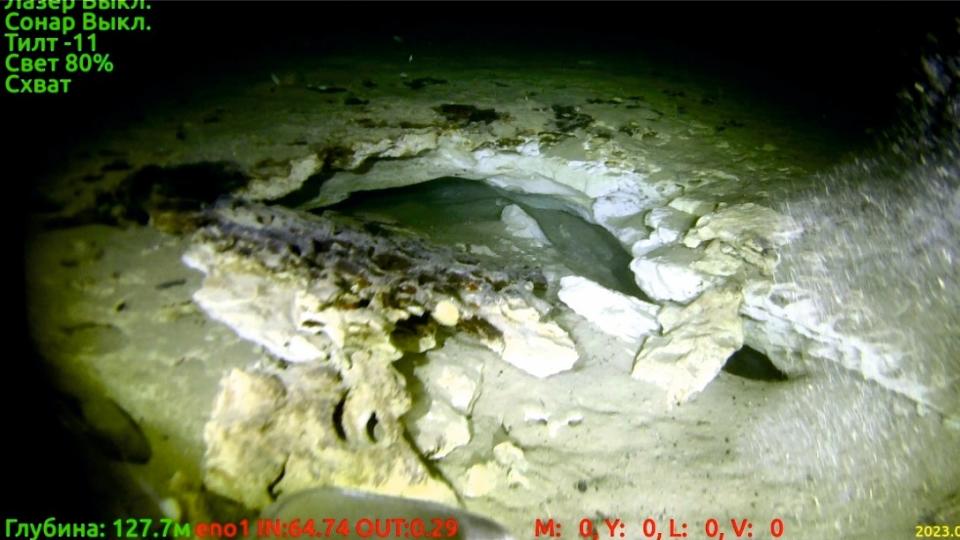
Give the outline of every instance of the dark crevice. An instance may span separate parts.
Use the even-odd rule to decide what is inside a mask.
[[[768,356],[748,346],[744,346],[729,357],[723,368],[727,373],[752,380],[775,382],[788,380],[788,376],[774,365]]]
[[[453,486],[453,482],[450,479],[437,464],[438,463],[424,457],[415,440],[408,429],[404,429],[402,435],[404,439],[411,448],[416,449],[420,461],[431,477],[438,479],[448,486]],[[459,504],[464,504],[463,496],[456,490],[452,490]]]
[[[246,185],[250,179],[233,164],[228,162],[200,162],[191,164],[169,167],[147,166],[128,177],[117,191],[114,198],[104,201],[119,206],[121,215],[127,219],[145,224],[149,215],[156,210],[181,211],[194,211],[214,202],[218,197]]]
[[[378,420],[375,412],[370,415],[366,424],[366,432],[368,437],[371,442],[376,443],[378,439],[376,435],[376,429],[378,424]]]
[[[502,332],[497,328],[486,320],[479,317],[469,317],[460,319],[457,327],[469,334],[487,341],[494,341],[502,338]]]
[[[343,415],[348,393],[345,393],[335,407],[332,418],[334,427],[338,438],[342,441],[346,441],[347,438],[343,424]]]
[[[284,462],[278,475],[268,486],[268,493],[273,501],[279,497],[280,493],[278,493],[276,489],[279,484],[285,476],[287,461]]]
[[[447,121],[458,125],[463,126],[473,123],[481,123],[488,124],[502,118],[503,114],[497,112],[493,109],[481,109],[473,105],[461,104],[444,104],[434,109],[437,113],[443,116]]]
[[[395,362],[394,366],[403,377],[412,400],[412,405],[409,411],[401,417],[400,421],[403,426],[402,436],[409,446],[416,451],[420,461],[432,477],[439,479],[447,485],[452,485],[451,481],[438,466],[436,462],[426,458],[409,429],[409,424],[414,423],[429,411],[431,399],[422,382],[416,375],[416,368],[425,365],[429,361],[424,353],[410,353],[404,355],[401,359]],[[464,499],[457,493],[457,500],[462,504]]]
[[[355,174],[368,174],[376,164],[380,162],[399,161],[405,161],[415,159],[430,151],[428,150],[424,150],[417,154],[398,157],[393,157],[377,155],[368,157],[355,167],[348,171]]]
[[[320,191],[322,185],[334,175],[335,171],[322,171],[309,176],[298,189],[279,198],[269,201],[272,204],[293,208],[305,204],[315,197]]]
[[[320,169],[305,180],[302,185],[292,192],[266,202],[273,204],[293,208],[307,203],[318,194],[323,184],[334,176],[336,172],[345,170],[346,166],[353,158],[353,151],[346,147],[334,145],[330,146],[315,146],[314,148],[318,156],[322,161]]]
[[[348,172],[360,175],[368,173],[376,163],[384,161],[401,161],[415,158],[422,154],[400,157],[370,156],[352,168],[345,167],[343,154],[337,153],[328,154],[320,171],[307,178],[300,187],[289,193],[278,198],[268,201],[269,204],[293,208],[301,207],[311,202],[320,192],[322,186],[338,172]]]
[[[430,77],[424,77],[402,82],[404,85],[413,90],[419,90],[425,87],[433,85],[440,85],[447,84],[446,80]]]
[[[437,345],[431,348],[438,348],[442,346],[446,336],[431,318],[430,312],[426,312],[422,315],[410,317],[397,322],[390,336],[391,341],[395,347],[408,353],[415,353],[420,352],[420,342],[422,338],[433,335]]]
[[[578,107],[557,105],[556,104],[551,106],[555,117],[555,123],[557,127],[561,132],[568,133],[581,129],[589,127],[594,121],[592,117],[586,114],[582,113]]]
[[[185,285],[188,280],[181,278],[180,279],[176,279],[164,282],[156,285],[154,289],[162,290],[180,286]]]
[[[100,192],[92,206],[71,215],[51,216],[43,222],[46,228],[70,227],[96,223],[109,225],[152,224],[157,228],[169,232],[188,232],[196,226],[197,213],[211,205],[220,197],[246,185],[250,179],[234,163],[223,161],[210,161],[167,167],[148,165],[130,174],[113,190]]]
[[[355,192],[348,199],[323,208],[365,220],[383,218],[413,229],[432,239],[449,243],[457,240],[450,232],[463,227],[500,221],[503,208],[510,204],[516,204],[537,221],[541,229],[570,270],[604,286],[646,301],[651,301],[637,285],[629,266],[632,256],[612,234],[601,226],[590,222],[568,209],[562,201],[550,195],[520,194],[492,186],[482,181],[451,177],[441,177],[428,181],[401,187]],[[534,281],[536,292],[543,295],[547,283]]]

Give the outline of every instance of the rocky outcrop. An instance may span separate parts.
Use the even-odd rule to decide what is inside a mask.
[[[428,354],[428,361],[416,369],[416,377],[424,383],[424,393],[430,398],[420,401],[426,403],[426,412],[421,415],[411,417],[416,411],[412,411],[408,418],[407,425],[418,449],[426,457],[432,459],[442,459],[456,449],[467,444],[471,440],[470,424],[467,417],[472,414],[482,380],[483,365],[471,363],[469,359],[451,358],[437,350]]]
[[[658,319],[663,328],[662,335],[649,337],[636,359],[632,373],[634,378],[655,384],[666,391],[668,403],[678,403],[686,401],[706,387],[718,374],[729,356],[743,345],[742,323],[739,314],[741,295],[736,291],[712,288],[687,306],[667,306],[660,312]]]
[[[396,417],[379,408],[372,412],[363,396],[369,397],[382,380],[348,384],[335,371],[323,366],[301,364],[280,372],[268,369],[234,370],[225,376],[204,434],[206,446],[204,483],[208,489],[242,503],[249,508],[262,508],[281,495],[312,487],[329,485],[455,504],[456,497],[448,485],[432,476],[403,436],[403,429]],[[394,410],[402,410],[409,405],[405,395],[393,393]],[[345,420],[358,414],[367,418],[359,431]]]
[[[358,487],[384,493],[452,502],[453,496],[445,484],[431,477],[406,439],[401,418],[412,404],[404,379],[392,364],[406,352],[422,352],[436,347],[439,332],[468,332],[520,369],[540,378],[568,369],[579,359],[572,341],[562,328],[543,317],[550,305],[536,297],[545,280],[535,271],[520,268],[484,269],[464,253],[428,244],[415,236],[384,224],[359,222],[331,215],[317,216],[254,204],[226,202],[209,213],[207,226],[198,231],[184,261],[207,275],[193,299],[212,317],[232,327],[240,336],[259,344],[290,365],[284,369],[262,368],[228,374],[205,431],[207,487],[257,509],[281,492],[321,485]],[[468,416],[481,374],[449,365],[437,378],[448,383],[448,399],[438,399],[411,430],[424,455],[438,459],[470,440]]]
[[[578,276],[565,276],[560,281],[559,299],[574,311],[588,320],[603,332],[617,338],[636,349],[646,336],[661,329],[656,317],[660,307],[606,288],[588,279]]]
[[[570,369],[578,357],[572,341],[562,328],[543,317],[550,305],[536,297],[546,281],[538,272],[523,268],[483,269],[469,256],[444,247],[431,245],[411,234],[385,224],[363,223],[331,215],[317,216],[271,207],[239,203],[220,207],[211,213],[212,224],[198,233],[194,247],[183,256],[186,264],[206,273],[203,287],[193,297],[210,316],[233,327],[241,336],[263,345],[280,358],[292,362],[329,361],[340,367],[351,363],[341,358],[361,351],[388,362],[399,358],[404,347],[420,352],[427,349],[438,325],[472,333],[515,366],[539,378]]]
[[[744,342],[744,326],[740,315],[744,289],[752,290],[772,284],[773,272],[778,260],[777,249],[800,235],[800,228],[787,218],[767,208],[751,203],[730,206],[713,204],[695,198],[678,198],[666,206],[649,211],[645,221],[653,230],[648,239],[638,241],[634,246],[635,259],[630,263],[638,284],[650,297],[669,304],[657,315],[663,333],[648,338],[637,356],[633,370],[633,377],[655,384],[665,390],[671,403],[686,401],[699,392],[718,374],[726,361]]]

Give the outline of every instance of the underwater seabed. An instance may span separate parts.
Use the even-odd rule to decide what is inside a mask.
[[[165,515],[192,522],[254,514],[285,494],[316,486],[336,486],[457,505],[501,523],[518,538],[530,536],[536,518],[556,518],[570,535],[581,519],[620,518],[637,534],[645,518],[684,521],[699,533],[707,519],[753,521],[755,538],[768,538],[768,523],[781,518],[788,538],[873,538],[911,535],[916,524],[957,521],[960,435],[956,361],[948,357],[918,359],[873,321],[842,309],[872,305],[873,288],[835,289],[850,295],[826,312],[809,280],[863,246],[842,244],[870,237],[869,227],[824,246],[809,231],[834,226],[790,211],[802,184],[837,158],[837,141],[792,117],[701,81],[676,78],[667,70],[610,75],[600,58],[572,67],[473,69],[437,60],[398,64],[345,57],[321,65],[303,65],[149,114],[143,121],[84,146],[44,190],[28,252],[29,314],[34,339],[53,372],[77,431],[106,470],[103,499],[114,515]],[[955,343],[931,325],[955,323],[955,304],[949,295],[930,305],[953,313],[929,314],[923,333],[960,359]],[[881,287],[896,281],[871,274]]]

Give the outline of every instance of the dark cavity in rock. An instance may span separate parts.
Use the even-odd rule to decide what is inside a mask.
[[[344,104],[349,106],[364,105],[368,104],[369,100],[362,99],[355,96],[350,96],[344,100]]]
[[[500,119],[502,115],[493,109],[480,109],[473,105],[457,104],[444,104],[434,109],[440,114],[445,117],[447,121],[463,125],[474,123],[483,123],[488,124],[496,120]]]
[[[153,219],[155,227],[177,233],[181,227],[190,228],[189,215],[202,210],[217,200],[221,196],[246,185],[250,179],[234,165],[227,162],[200,162],[173,167],[147,166],[129,175],[114,191],[100,193],[93,208],[89,208],[71,216],[60,216],[47,224],[51,226],[73,226],[94,223],[117,225],[137,224],[146,225]],[[182,222],[170,217],[174,215],[182,216]]]
[[[579,111],[577,107],[571,106],[553,105],[552,109],[554,113],[556,127],[562,132],[570,132],[580,128],[585,128],[591,125],[595,121],[592,117]]]
[[[643,299],[648,298],[637,285],[629,268],[631,257],[614,237],[603,227],[589,222],[565,208],[563,204],[553,197],[546,195],[517,194],[491,186],[483,182],[452,177],[443,177],[426,182],[404,187],[353,193],[350,198],[326,209],[360,218],[369,223],[395,222],[421,233],[432,241],[447,244],[474,244],[487,242],[488,238],[479,238],[464,229],[490,227],[498,224],[504,207],[516,203],[536,220],[546,236],[570,270],[612,289]],[[534,280],[535,286],[542,292],[547,284]],[[390,266],[397,261],[383,261]]]
[[[744,345],[729,358],[722,369],[728,373],[749,379],[763,381],[787,381],[787,375],[778,369],[766,355],[748,346]]]
[[[424,77],[402,82],[404,85],[413,90],[419,90],[427,86],[436,85],[447,84],[446,80],[429,77]]]
[[[61,402],[60,419],[67,427],[90,443],[108,459],[129,463],[142,464],[148,463],[152,456],[152,448],[142,429],[129,413],[112,400],[108,398],[99,397],[83,400],[68,394],[61,394]]]

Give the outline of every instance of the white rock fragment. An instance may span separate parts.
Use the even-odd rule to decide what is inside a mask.
[[[620,167],[608,165],[608,161],[582,161],[572,160],[567,163],[567,170],[573,173],[581,172],[583,185],[581,191],[593,199],[615,192],[647,185],[647,176],[631,170],[625,170]]]
[[[458,340],[447,340],[441,348],[427,352],[427,362],[415,368],[416,377],[422,381],[428,394],[434,399],[443,399],[463,415],[471,414],[475,403],[480,394],[479,389],[483,378],[484,362],[475,359],[491,353],[485,346]]]
[[[480,497],[487,495],[497,488],[502,471],[496,462],[486,462],[473,465],[467,470],[462,491],[465,496],[473,498]]]
[[[627,216],[632,216],[642,212],[650,205],[650,198],[641,193],[635,192],[631,192],[615,191],[594,199],[593,208],[593,214],[597,221],[603,221],[614,218],[621,218]]]
[[[647,228],[644,222],[644,212],[653,202],[651,198],[645,194],[629,192],[615,192],[598,198],[593,201],[592,208],[593,219],[613,234],[623,245],[632,245],[637,241],[648,236]]]
[[[632,242],[630,251],[632,256],[636,258],[641,258],[653,251],[664,246],[663,240],[656,235],[652,235],[647,238],[642,238]]]
[[[666,206],[655,208],[649,211],[645,217],[645,224],[653,229],[655,235],[665,243],[671,243],[677,241],[683,233],[690,229],[696,219],[695,215]]]
[[[263,200],[276,199],[296,190],[311,176],[322,168],[323,163],[316,153],[290,162],[290,170],[287,176],[275,176],[268,178],[254,178],[241,192],[244,197],[253,200]]]
[[[471,361],[472,350],[448,341],[443,348],[429,352],[427,356],[428,361],[415,369],[416,377],[422,381],[426,395],[430,396],[428,412],[408,423],[408,427],[419,449],[429,458],[441,459],[457,448],[468,443],[471,439],[470,424],[466,416],[472,413],[473,406],[479,394],[478,390],[482,379],[483,364]]]
[[[540,144],[538,140],[534,139],[526,142],[516,147],[516,150],[523,155],[528,156],[535,157],[540,156]]]
[[[513,305],[509,302],[500,300],[493,306],[488,305],[480,306],[478,313],[502,333],[502,343],[499,352],[504,361],[536,377],[544,378],[571,369],[579,358],[575,345],[565,330],[553,322],[544,322],[540,313],[535,309],[524,304]]]
[[[437,148],[438,142],[436,132],[418,132],[413,133],[407,133],[395,139],[384,138],[376,142],[360,142],[353,145],[354,154],[348,168],[352,169],[359,166],[365,161],[373,157],[406,158],[416,156]]]
[[[442,459],[454,450],[469,443],[471,437],[468,420],[443,400],[435,399],[431,401],[429,411],[409,427],[418,448],[425,457],[432,459]]]
[[[487,245],[474,244],[469,245],[469,252],[472,254],[492,257],[496,257],[498,255],[491,249]]]
[[[291,362],[308,362],[326,357],[323,342],[317,340],[317,336],[303,335],[297,331],[298,324],[291,308],[296,302],[300,289],[296,284],[275,279],[268,275],[256,272],[236,258],[214,253],[207,245],[192,246],[182,258],[187,266],[207,273],[203,286],[193,294],[194,300],[209,316],[230,326],[243,338],[259,343],[277,356]],[[336,334],[335,326],[329,333]]]
[[[577,276],[565,276],[560,281],[561,288],[558,293],[560,300],[574,311],[585,318],[604,332],[632,345],[638,346],[646,336],[659,330],[660,326],[656,319],[656,315],[660,307],[606,288],[588,279]]]
[[[438,145],[437,134],[433,132],[422,132],[418,133],[406,133],[402,135],[394,142],[393,147],[384,152],[382,156],[394,158],[416,156],[426,151],[435,149]]]
[[[504,467],[513,468],[523,471],[527,469],[529,465],[525,458],[523,451],[510,441],[505,441],[495,446],[493,451],[496,461]]]
[[[451,327],[455,326],[459,322],[460,316],[459,310],[456,304],[450,300],[445,299],[438,302],[431,315],[438,323],[444,326]]]
[[[756,267],[762,275],[772,276],[779,259],[776,249],[792,241],[802,233],[802,228],[791,219],[772,210],[752,203],[747,203],[720,208],[715,212],[699,219],[695,228],[690,231],[683,240],[685,246],[695,248],[709,241],[715,255],[736,257]]]
[[[659,301],[672,301],[682,303],[688,303],[717,282],[717,278],[694,269],[693,265],[704,257],[701,253],[681,246],[666,246],[657,249],[642,257],[634,258],[629,267],[635,276],[636,283],[650,297]]]
[[[459,412],[465,414],[470,414],[478,394],[477,390],[481,379],[482,371],[482,365],[474,367],[468,367],[457,365],[443,365],[437,368],[435,389],[433,394],[446,400]]]
[[[661,311],[659,319],[663,327],[663,335],[649,338],[636,358],[632,374],[633,378],[654,384],[665,390],[670,404],[682,403],[704,389],[719,373],[729,356],[743,345],[743,330],[739,312],[742,296],[740,292],[727,289],[714,289],[704,293],[695,301],[686,307],[668,306]]]
[[[742,271],[746,265],[745,261],[737,249],[716,240],[710,242],[707,247],[703,252],[703,258],[693,263],[692,268],[696,270],[710,275],[724,278],[736,275]]]
[[[213,407],[214,411],[218,411],[220,421],[226,424],[232,424],[249,418],[271,414],[279,405],[285,397],[286,392],[283,384],[277,378],[255,376],[240,370],[234,369],[225,376],[222,382],[222,391],[217,397]]]
[[[529,468],[529,464],[525,458],[523,451],[518,447],[508,440],[495,446],[493,450],[495,459],[498,464],[507,471],[507,482],[508,486],[513,487],[520,486],[530,488],[530,482],[523,473]]]
[[[462,170],[472,170],[477,166],[477,162],[474,158],[473,154],[466,148],[453,144],[449,141],[443,141],[446,143],[440,146],[438,153],[438,159],[448,163]]]
[[[790,242],[802,233],[802,227],[789,218],[771,209],[752,203],[744,203],[720,208],[715,212],[702,217],[684,239],[684,245],[692,248],[712,239],[719,239],[736,247],[745,247],[757,252],[762,252],[769,248],[782,246]]]
[[[645,214],[644,219],[645,226],[653,229],[647,237],[634,241],[631,245],[631,254],[635,257],[642,257],[660,247],[678,242],[683,234],[692,226],[697,216],[669,207],[665,206],[652,209]]]
[[[542,244],[549,244],[549,241],[543,232],[535,219],[528,214],[519,206],[512,204],[505,207],[501,214],[501,220],[506,227],[508,233],[515,237],[533,240],[537,243]]]
[[[700,217],[714,211],[716,205],[715,203],[688,196],[682,196],[671,200],[668,204],[668,206],[677,210]]]

